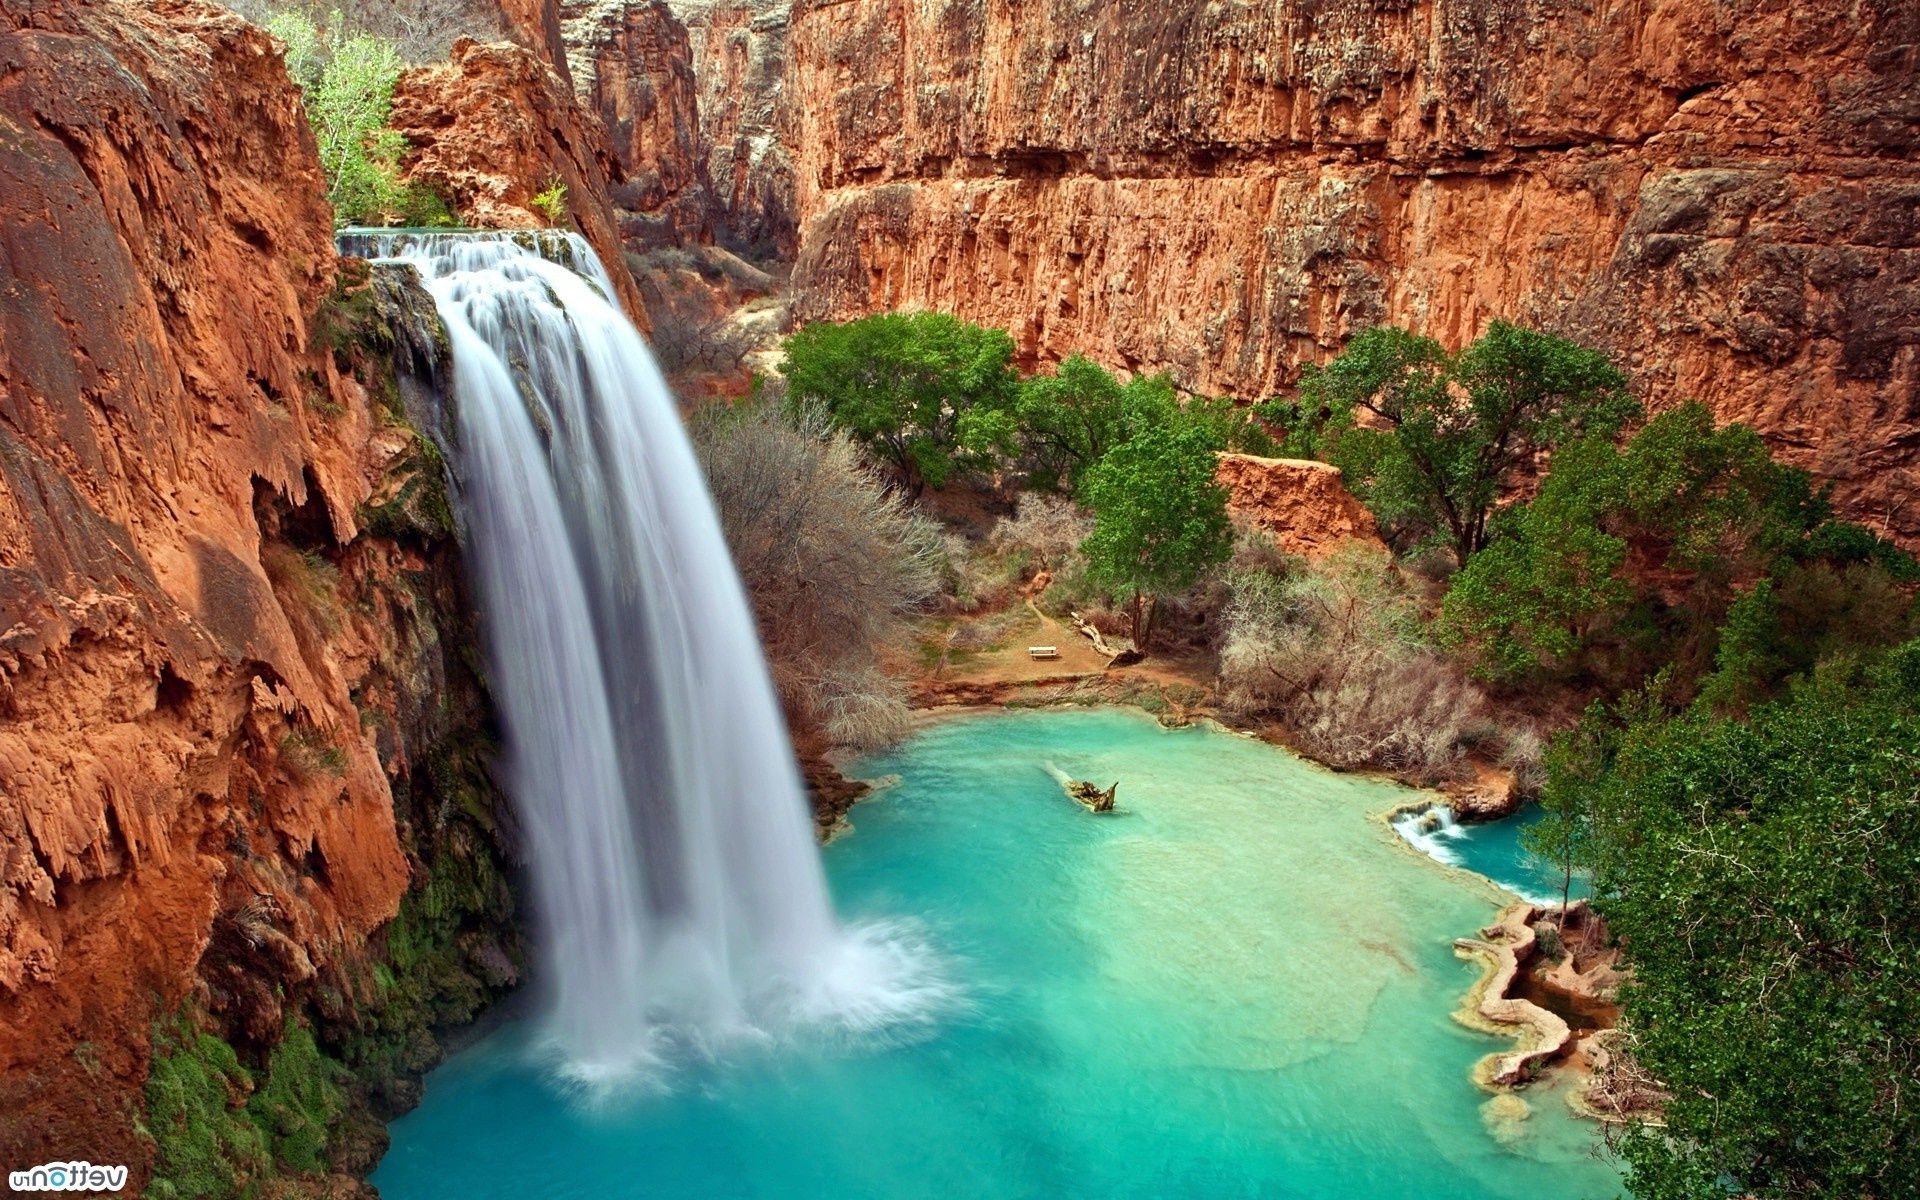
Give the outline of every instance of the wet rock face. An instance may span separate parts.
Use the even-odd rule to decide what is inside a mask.
[[[985,1],[802,0],[792,6],[782,104],[801,232],[793,290],[803,319],[922,304],[1011,329],[1031,361],[1085,351],[1114,366],[1171,370],[1187,387],[1254,398],[1282,389],[1363,326],[1396,321],[1461,345],[1499,316],[1550,326],[1614,349],[1656,406],[1695,397],[1762,430],[1788,458],[1831,479],[1850,514],[1916,538],[1920,530],[1920,132],[1920,9],[1899,0],[1568,5],[1487,0],[1143,6],[1108,0],[1049,0],[1012,9]]]
[[[325,990],[340,1021],[352,1017],[343,984],[374,933],[399,911],[423,839],[396,824],[396,790],[448,726],[438,697],[454,648],[439,641],[432,600],[446,528],[422,523],[419,439],[349,369],[367,284],[335,260],[321,170],[293,87],[268,36],[199,0],[0,1],[0,1160],[15,1165],[79,1157],[131,1166],[137,1191],[153,1144],[137,1131],[152,1021],[188,1005],[246,1050],[277,1040],[289,1010]]]

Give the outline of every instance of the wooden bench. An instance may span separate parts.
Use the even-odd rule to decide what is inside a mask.
[[[1035,660],[1050,659],[1056,659],[1060,657],[1060,652],[1057,646],[1030,646],[1027,651],[1031,659]]]

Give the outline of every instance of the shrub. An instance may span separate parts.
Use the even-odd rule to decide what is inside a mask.
[[[1381,768],[1429,778],[1444,775],[1484,720],[1485,702],[1458,667],[1423,639],[1420,601],[1385,553],[1355,544],[1316,565],[1294,560],[1279,570],[1242,569],[1231,572],[1220,664],[1223,703],[1243,715],[1271,717],[1285,725],[1304,752],[1339,768]]]
[[[1623,1018],[1638,1061],[1671,1092],[1659,1121],[1635,1123],[1620,1143],[1633,1195],[1654,1200],[1730,1195],[1779,1200],[1789,1197],[1890,1197],[1920,1194],[1920,1112],[1911,1101],[1920,1084],[1920,906],[1920,834],[1914,780],[1920,777],[1920,642],[1833,660],[1742,721],[1715,716],[1701,705],[1675,716],[1648,702],[1634,705],[1617,722],[1597,713],[1579,731],[1587,749],[1553,777],[1548,790],[1585,821],[1597,892],[1610,925],[1630,949],[1634,983],[1622,993]]]
[[[1725,703],[1742,704],[1815,661],[1829,644],[1884,645],[1912,630],[1912,607],[1898,585],[1911,560],[1858,526],[1836,522],[1806,472],[1775,462],[1758,434],[1738,423],[1719,428],[1703,406],[1685,405],[1654,418],[1622,448],[1599,436],[1584,439],[1561,450],[1534,500],[1504,515],[1505,536],[1478,554],[1453,578],[1440,626],[1443,642],[1468,651],[1482,675],[1506,679],[1590,671],[1628,688],[1666,659],[1678,659],[1679,682],[1690,687],[1709,667],[1720,621],[1729,621],[1713,688]]]
[[[735,561],[750,596],[783,701],[796,719],[817,723],[832,736],[867,746],[904,728],[904,697],[879,668],[879,651],[903,640],[903,620],[936,591],[940,554],[935,531],[887,489],[847,437],[832,430],[818,411],[751,403],[730,408],[711,406],[697,413],[690,425]]]
[[[558,225],[565,221],[568,213],[567,202],[567,185],[556,177],[551,177],[545,188],[531,197],[530,204],[538,212],[552,225]]]
[[[349,32],[348,22],[337,9],[330,14],[324,31],[303,11],[278,12],[266,26],[284,44],[288,71],[304,92],[306,113],[315,137],[337,223],[383,224],[404,209],[418,214],[430,202],[401,181],[398,164],[407,147],[403,136],[388,127],[394,89],[406,65],[393,41],[370,34]]]
[[[1079,548],[1093,530],[1092,518],[1084,509],[1064,497],[1031,492],[1020,494],[1013,516],[1000,518],[989,533],[986,544],[1002,552],[1024,552],[1035,565],[1057,573],[1085,563]]]

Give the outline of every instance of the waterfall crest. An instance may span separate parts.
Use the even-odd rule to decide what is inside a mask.
[[[506,728],[507,783],[525,832],[536,904],[549,1041],[571,1077],[590,1082],[625,1079],[689,1051],[710,1055],[737,1041],[816,1027],[869,1030],[924,1016],[942,990],[923,953],[900,928],[842,928],[831,909],[802,785],[747,601],[672,396],[642,338],[611,299],[615,292],[591,248],[576,235],[551,233],[367,234],[342,235],[348,252],[411,263],[434,299],[452,345],[454,413],[445,421],[458,510],[478,591],[494,694]]]

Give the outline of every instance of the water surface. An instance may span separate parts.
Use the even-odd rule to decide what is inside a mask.
[[[968,997],[916,1038],[879,1045],[782,1045],[672,1076],[657,1092],[596,1109],[567,1102],[523,1055],[519,1032],[508,1028],[432,1074],[424,1106],[393,1126],[393,1147],[373,1180],[390,1200],[515,1197],[888,1198],[1425,1198],[1574,1200],[1618,1194],[1618,1174],[1592,1155],[1598,1136],[1551,1092],[1529,1092],[1530,1119],[1492,1121],[1467,1076],[1472,1062],[1501,1045],[1449,1019],[1475,971],[1452,955],[1451,939],[1486,922],[1502,898],[1495,888],[1427,861],[1372,818],[1407,797],[1392,785],[1324,772],[1278,749],[1209,728],[1167,732],[1129,710],[1050,710],[972,716],[940,723],[862,769],[900,782],[853,812],[855,831],[827,848],[827,867],[841,911],[859,919],[916,914]],[[1118,815],[1089,816],[1063,796],[1047,767],[1120,787]]]

